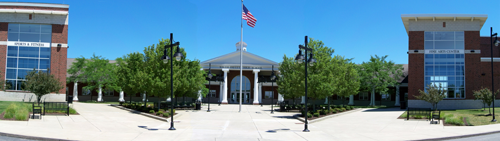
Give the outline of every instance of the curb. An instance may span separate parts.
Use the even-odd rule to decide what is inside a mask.
[[[336,114],[334,114],[322,117],[312,120],[308,120],[309,125],[310,124],[314,122],[323,121],[321,120],[327,119],[333,117],[340,116],[342,115],[351,113],[357,111],[363,110],[363,108],[355,108],[355,109],[348,111]],[[294,117],[300,121],[305,122],[305,119],[301,117],[297,116],[300,114],[297,114],[292,117]]]
[[[162,117],[155,116],[142,112],[134,110],[133,110],[119,106],[120,105],[110,105],[112,104],[108,105],[111,106],[124,110],[132,112],[148,117],[159,120],[169,122],[169,119]],[[178,113],[176,114],[172,117],[176,118],[182,115],[180,114],[182,113]]]

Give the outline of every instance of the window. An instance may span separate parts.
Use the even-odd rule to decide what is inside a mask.
[[[8,36],[7,38],[8,42],[31,42],[42,43],[50,47],[30,46],[24,46],[16,44],[8,44],[7,51],[7,59],[6,63],[7,69],[7,73],[6,80],[9,80],[11,86],[10,90],[22,90],[22,84],[21,84],[24,80],[26,74],[34,69],[37,71],[42,71],[47,72],[47,69],[50,68],[50,55],[51,47],[50,49],[51,39],[52,25],[26,24],[8,24]]]
[[[83,88],[81,94],[82,95],[90,95],[91,94],[91,90],[89,89]]]
[[[215,97],[216,96],[215,93],[216,95],[216,90],[210,90],[209,95],[208,93],[208,97]]]
[[[391,95],[389,94],[382,94],[381,96],[382,100],[386,101],[390,101],[391,99]]]
[[[107,96],[114,96],[114,90],[111,89],[107,89],[104,91],[104,95]]]
[[[273,91],[265,91],[265,99],[270,99],[274,97],[273,95]]]
[[[239,86],[240,80],[240,76],[237,76],[233,78],[231,82],[231,91],[234,92],[238,92],[239,94],[240,84]],[[251,84],[249,80],[246,76],[243,76],[242,83],[243,83],[242,88],[242,92],[250,92],[251,90]]]
[[[444,54],[431,54],[426,51],[424,59],[424,83],[426,90],[428,87],[428,85],[432,85],[441,86],[446,92],[446,98],[465,98],[465,88],[464,84],[465,78],[464,53]],[[464,48],[464,32],[425,32],[425,41],[424,45],[425,49],[438,50],[444,50],[448,49],[463,50]]]
[[[364,92],[365,93],[360,93],[359,96],[359,100],[368,100],[368,93]]]

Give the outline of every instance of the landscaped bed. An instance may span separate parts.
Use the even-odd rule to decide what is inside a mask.
[[[491,122],[492,118],[487,109],[486,110],[480,109],[465,109],[463,110],[447,110],[441,111],[441,117],[442,121],[444,121],[443,125],[448,126],[474,126],[483,125],[496,124],[499,122]],[[410,116],[410,119],[426,119],[429,117],[421,116]],[[401,116],[398,117],[398,119],[406,119],[407,115],[405,111]],[[495,113],[500,112],[500,108],[498,111],[496,108]],[[494,115],[498,116],[497,114]]]
[[[345,106],[339,105],[331,105],[330,108],[330,110],[328,110],[328,106],[320,106],[320,108],[317,108],[316,111],[312,110],[308,110],[308,119],[311,120],[312,120],[326,116],[327,116],[343,112],[348,111],[354,109],[352,106],[343,105]],[[300,117],[304,117],[305,113],[302,109]]]
[[[11,101],[0,101],[0,112],[1,110],[0,116],[0,120],[10,120],[27,121],[32,114],[32,103],[28,103]],[[58,111],[48,110],[47,109],[46,114],[58,114],[65,115],[67,111]],[[72,108],[70,108],[70,115],[79,114]]]
[[[148,104],[145,108],[143,104],[144,103],[134,103],[130,104],[128,103],[124,103],[123,102],[122,107],[133,110],[139,111],[145,113],[147,113],[151,115],[161,117],[168,118],[173,115],[170,113],[170,109],[159,109],[159,111],[156,107],[155,109],[152,105]],[[177,114],[175,109],[173,109],[174,116],[175,115]]]

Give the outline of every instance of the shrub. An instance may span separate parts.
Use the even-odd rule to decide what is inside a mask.
[[[169,113],[165,112],[167,113],[163,113],[163,117],[169,117]]]
[[[463,117],[449,117],[451,118],[446,118],[445,121],[445,123],[456,125],[462,126],[463,125],[464,125],[462,118]]]
[[[346,109],[345,108],[341,108],[341,111],[346,111]]]
[[[155,111],[153,110],[149,110],[149,113],[155,113]]]
[[[159,109],[159,111],[165,112],[165,110],[163,109]]]
[[[315,117],[319,117],[320,113],[314,113],[313,116]]]
[[[330,109],[330,113],[337,113],[337,110],[333,109]]]
[[[10,104],[5,111],[5,113],[4,118],[9,119],[13,118],[14,117],[16,112],[18,108],[18,107],[17,105],[13,103],[14,104]]]
[[[163,111],[159,111],[155,114],[158,115],[162,115],[163,113]]]
[[[346,106],[346,110],[351,110],[351,107],[350,106]]]
[[[18,120],[27,120],[29,112],[28,111],[26,108],[21,108],[17,111],[16,111],[15,115],[15,119]]]
[[[322,115],[326,115],[327,114],[327,110],[319,110],[319,114]]]
[[[308,113],[307,112],[307,117],[310,118],[312,117],[312,114]]]
[[[333,105],[333,108],[338,108],[337,105]]]

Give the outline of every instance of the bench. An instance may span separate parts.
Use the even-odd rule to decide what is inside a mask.
[[[432,111],[431,119],[432,117],[431,123],[433,123],[435,119],[437,119],[437,123],[440,124],[440,119],[441,121],[440,117],[441,111],[439,110],[435,110],[437,111]]]
[[[431,117],[430,118],[431,112],[431,108],[409,108],[408,106],[407,111],[407,120],[409,120],[410,115],[417,115],[426,116],[429,121]]]
[[[41,119],[42,112],[42,108],[38,103],[38,106],[35,106],[35,103],[32,103],[32,118],[34,119],[35,118],[35,114],[39,114],[39,119]]]
[[[66,113],[69,117],[69,103],[65,102],[44,102],[43,105],[43,115],[47,114],[46,113],[46,110],[63,111],[66,111]]]

